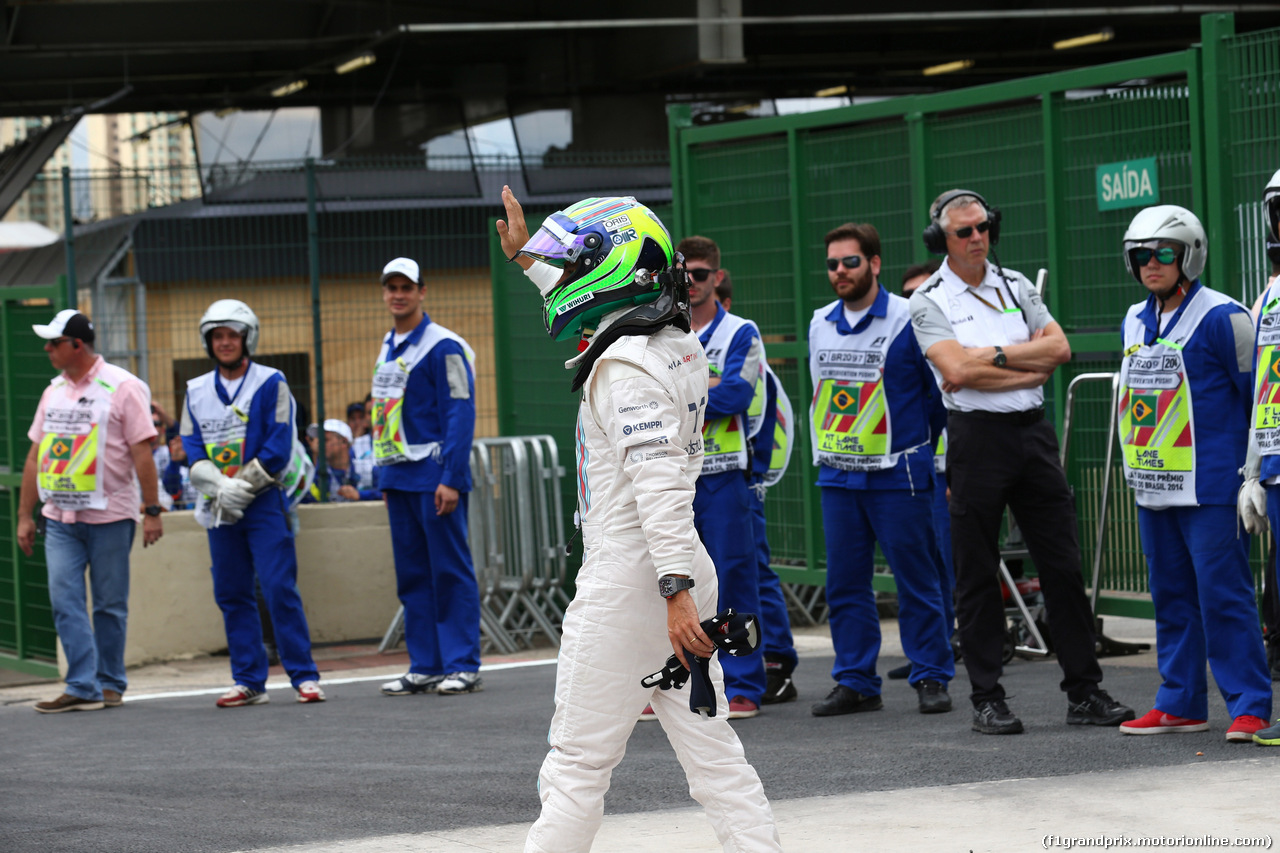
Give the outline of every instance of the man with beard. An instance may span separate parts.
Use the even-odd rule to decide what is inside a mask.
[[[889,293],[877,280],[881,266],[879,233],[872,225],[847,223],[826,234],[828,278],[838,299],[815,312],[809,328],[809,365],[815,391],[809,416],[815,463],[818,467],[827,551],[827,599],[836,658],[832,673],[836,683],[827,698],[811,707],[815,717],[877,710],[883,707],[876,667],[881,638],[872,580],[877,541],[893,572],[900,600],[900,629],[904,651],[913,663],[909,683],[916,689],[920,713],[948,712],[952,706],[946,687],[955,673],[935,559],[936,545],[932,524],[903,523],[932,517],[935,479],[932,449],[946,418],[931,374],[913,334],[906,299]]]
[[[309,487],[315,471],[296,433],[296,404],[281,372],[252,360],[259,336],[259,320],[249,306],[238,300],[226,299],[213,302],[200,321],[199,332],[207,354],[217,363],[216,369],[189,381],[179,430],[188,459],[190,483],[200,493],[194,517],[208,532],[215,600],[223,613],[234,685],[215,702],[219,708],[241,707],[267,703],[268,659],[255,591],[255,575],[268,608],[280,659],[302,704],[325,700],[312,655],[307,621],[296,583],[297,565],[294,535],[288,516],[291,501]]]
[[[922,236],[931,253],[947,256],[938,273],[909,300],[913,331],[937,378],[948,413],[946,462],[956,587],[955,606],[963,658],[972,686],[973,730],[986,734],[1022,733],[1022,723],[1008,708],[1000,681],[1006,624],[998,573],[1000,524],[1007,505],[1015,513],[1041,580],[1055,652],[1065,677],[1060,685],[1068,695],[1067,724],[1117,726],[1135,714],[1098,687],[1103,676],[1097,660],[1093,617],[1082,581],[1074,502],[1059,457],[1057,436],[1044,411],[1042,387],[1057,366],[1071,359],[1069,342],[1026,277],[986,260],[999,237],[1000,215],[978,193],[957,189],[941,194],[930,207],[930,223]]]

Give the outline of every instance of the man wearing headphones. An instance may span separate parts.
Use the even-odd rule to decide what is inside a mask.
[[[947,257],[937,273],[911,297],[910,308],[916,337],[931,365],[948,411],[946,463],[956,585],[956,611],[964,663],[971,680],[975,730],[985,734],[1021,733],[1022,723],[1008,708],[1000,681],[1005,627],[1004,606],[998,579],[1000,524],[1007,504],[1015,512],[1040,576],[1068,702],[1067,724],[1113,726],[1134,718],[1134,712],[1101,690],[1102,673],[1097,661],[1092,613],[1081,578],[1076,516],[1052,424],[1045,420],[1042,386],[1071,353],[1066,337],[1026,277],[987,261],[991,246],[998,241],[1000,217],[975,191],[951,190],[938,197],[930,208],[931,223],[922,236],[929,251]]]

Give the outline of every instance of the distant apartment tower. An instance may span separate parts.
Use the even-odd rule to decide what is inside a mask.
[[[58,148],[53,157],[49,160],[41,174],[3,216],[4,221],[30,221],[39,223],[60,233],[64,227],[61,177],[61,167],[71,165],[71,152],[69,143]],[[0,118],[0,151],[23,141],[50,123],[48,118],[5,118]]]
[[[73,209],[78,219],[101,220],[200,196],[200,183],[192,134],[179,113],[139,113],[115,115],[89,115],[66,143],[59,147],[37,178],[3,217],[7,221],[34,221],[60,232],[64,230],[61,171],[64,166],[73,168]],[[48,118],[0,118],[0,151],[19,142],[49,123]],[[77,138],[88,151],[73,158],[71,152]]]
[[[196,154],[190,130],[180,113],[135,113],[129,114],[89,116],[87,120],[91,189],[90,194],[94,218],[104,219],[152,207],[163,206],[199,196],[200,188]]]

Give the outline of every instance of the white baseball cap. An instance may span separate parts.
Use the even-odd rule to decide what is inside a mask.
[[[33,324],[32,329],[41,338],[47,340],[53,340],[64,336],[79,339],[91,345],[95,339],[94,327],[88,317],[74,309],[66,309],[57,313],[51,322],[47,325]]]
[[[414,283],[420,285],[422,284],[419,266],[417,262],[408,258],[401,257],[388,262],[383,270],[381,281],[384,285],[392,275],[402,275]]]
[[[353,443],[353,435],[348,425],[342,420],[330,418],[324,421],[324,430],[327,432],[332,432],[341,436],[347,441],[349,445]]]

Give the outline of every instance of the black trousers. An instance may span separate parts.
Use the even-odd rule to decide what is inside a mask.
[[[947,481],[952,493],[949,506],[956,582],[956,611],[963,661],[970,677],[973,703],[1005,697],[1000,682],[1006,620],[999,579],[999,530],[1006,505],[1012,509],[1040,578],[1047,619],[1058,661],[1065,675],[1060,685],[1074,703],[1089,697],[1103,677],[1096,656],[1093,616],[1082,579],[1075,508],[1059,457],[1059,446],[1053,426],[1041,417],[995,419],[982,413],[948,413]]]

